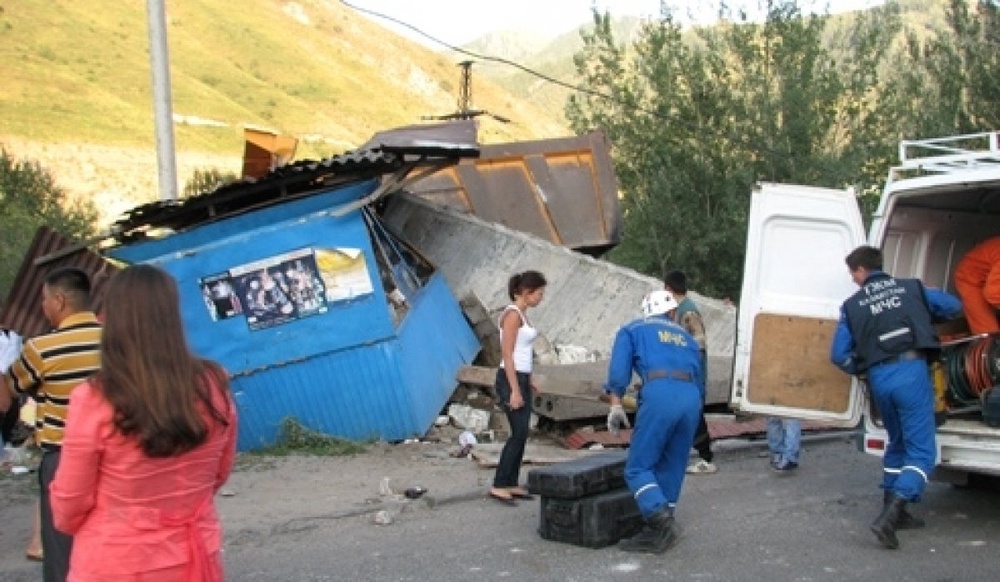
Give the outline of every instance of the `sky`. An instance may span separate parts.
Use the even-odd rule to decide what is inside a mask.
[[[515,30],[539,32],[554,37],[590,22],[592,5],[602,12],[607,11],[613,16],[656,17],[660,12],[660,0],[493,0],[488,2],[483,0],[345,0],[348,4],[387,16],[410,25],[449,44],[462,45],[490,32]],[[685,12],[690,11],[697,17],[714,15],[718,0],[671,0],[670,4]],[[401,27],[392,21],[362,12],[364,16],[432,48],[439,49],[443,47],[405,27]],[[856,10],[880,4],[882,0],[828,0],[833,12]],[[814,5],[821,10],[828,4],[822,0],[801,0],[800,5],[804,7]],[[757,0],[730,0],[730,4],[754,7],[762,3]]]

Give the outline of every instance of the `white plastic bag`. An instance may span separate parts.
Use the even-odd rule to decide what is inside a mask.
[[[22,339],[20,335],[13,331],[4,329],[0,329],[0,373],[6,373],[10,367],[20,356],[22,348]]]

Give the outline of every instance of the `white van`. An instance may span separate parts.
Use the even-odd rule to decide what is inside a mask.
[[[979,241],[1000,235],[1000,132],[901,142],[901,165],[891,169],[867,238],[855,195],[850,191],[791,185],[759,184],[752,195],[743,286],[737,324],[731,407],[738,412],[824,421],[840,427],[861,427],[861,448],[870,454],[881,455],[887,440],[859,380],[845,374],[829,362],[830,346],[842,302],[857,290],[843,259],[858,245],[869,244],[883,250],[885,271],[895,276],[919,278],[928,286],[955,292],[951,275],[959,259]],[[965,407],[965,414],[950,414],[936,434],[939,458],[935,478],[962,484],[971,473],[1000,475],[1000,428],[989,427],[976,407]]]

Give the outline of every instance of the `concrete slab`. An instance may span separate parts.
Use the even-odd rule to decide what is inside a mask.
[[[616,331],[621,325],[639,316],[639,305],[644,294],[663,287],[659,279],[598,259],[453,209],[408,196],[394,196],[389,199],[383,215],[387,223],[424,254],[444,275],[454,294],[461,298],[473,293],[492,314],[508,303],[507,282],[512,274],[529,269],[541,270],[548,280],[545,299],[531,314],[531,319],[552,347],[551,354],[539,354],[541,364],[608,360]],[[728,402],[730,392],[736,309],[728,302],[703,296],[693,291],[689,294],[698,304],[706,323],[709,353],[708,400],[710,404]]]

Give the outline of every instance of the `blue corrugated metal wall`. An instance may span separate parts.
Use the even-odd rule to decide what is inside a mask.
[[[410,310],[400,328],[398,338],[318,356],[309,360],[257,371],[233,380],[234,391],[241,412],[239,450],[250,450],[273,444],[278,436],[283,418],[292,417],[302,424],[320,432],[354,440],[383,439],[392,441],[424,435],[446,403],[456,384],[455,375],[458,368],[471,362],[481,347],[440,274],[435,274],[412,301]]]
[[[399,342],[402,355],[400,363],[408,388],[414,394],[411,406],[418,422],[421,435],[428,428],[452,394],[456,384],[456,372],[461,366],[471,363],[481,348],[480,342],[464,316],[460,306],[452,294],[442,274],[436,272],[412,303],[412,308],[398,330]]]
[[[423,288],[408,299],[411,307],[397,330],[393,326],[367,230],[359,211],[333,218],[329,209],[368,194],[376,185],[371,183],[336,190],[208,224],[165,238],[119,248],[107,253],[126,262],[150,262],[160,265],[176,278],[180,288],[183,317],[191,347],[198,354],[220,362],[234,375],[233,387],[240,412],[239,450],[252,450],[275,443],[284,419],[290,417],[315,430],[344,438],[397,440],[424,434],[456,387],[455,375],[459,367],[472,361],[480,345],[442,275],[434,274]],[[244,265],[296,250],[348,247],[362,249],[374,292],[354,299],[329,303],[327,312],[252,331],[245,317],[212,320],[201,292],[202,279]]]
[[[368,234],[359,213],[354,212],[338,218],[329,215],[329,208],[344,201],[343,191],[335,191],[207,225],[162,240],[146,242],[114,250],[114,256],[130,262],[152,262],[164,268],[176,278],[180,289],[184,322],[192,349],[203,356],[220,362],[233,374],[264,368],[362,344],[388,340],[395,333],[386,305]],[[363,249],[374,293],[349,301],[330,303],[327,313],[304,318],[282,325],[251,331],[243,317],[213,321],[204,305],[199,281],[203,278],[245,264],[290,251],[309,248],[353,247]],[[351,199],[369,192],[355,189]],[[316,207],[325,200],[324,210],[316,212]],[[240,222],[241,228],[234,228],[230,222]],[[261,220],[257,214],[266,214],[266,220]]]
[[[355,440],[382,438],[389,440],[405,438],[418,432],[412,409],[412,398],[398,366],[398,344],[392,340],[317,356],[306,361],[261,370],[233,379],[233,388],[240,414],[239,450],[252,450],[273,444],[279,436],[282,420],[289,416],[309,428],[328,434]]]

